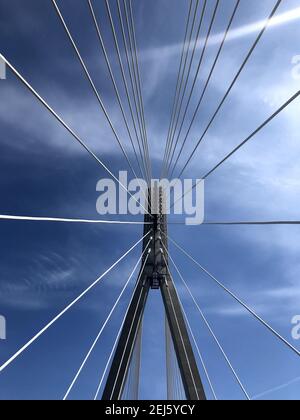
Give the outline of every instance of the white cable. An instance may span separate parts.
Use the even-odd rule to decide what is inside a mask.
[[[88,352],[76,374],[71,383],[63,399],[64,401],[67,400],[67,399],[71,392],[76,382],[87,362],[89,358],[97,344],[105,328],[112,316],[121,299],[127,288],[131,280],[141,261],[144,255],[147,250],[151,240],[149,240],[149,241],[146,248],[144,252],[139,259],[130,275],[121,292],[110,312],[107,318],[101,328],[97,336]]]
[[[132,171],[135,178],[138,178],[132,165],[125,149],[115,129],[106,109],[98,91],[92,78],[83,59],[75,42],[60,10],[57,4],[56,5],[56,0],[52,0],[52,3],[62,24],[71,43],[74,49],[81,64],[85,74],[93,90],[103,112],[117,141],[128,164]]]
[[[212,384],[212,382],[209,374],[207,369],[202,355],[197,342],[191,326],[187,316],[186,312],[180,299],[179,297],[179,300],[184,316],[195,346],[200,360],[206,376],[208,382],[215,400],[218,400],[216,393]],[[175,287],[175,282],[174,285]]]
[[[124,190],[128,193],[133,200],[139,204],[148,215],[148,211],[139,202],[128,190],[120,181],[102,161],[72,129],[65,122],[50,106],[37,92],[27,81],[13,66],[0,52],[0,58],[5,62],[8,67],[14,74],[30,91],[42,104],[63,126],[76,140],[80,144],[97,162],[120,186]]]
[[[202,355],[197,342],[191,326],[182,302],[178,293],[175,282],[173,280],[174,287],[177,293],[179,302],[181,307],[191,335],[194,343],[197,350],[198,355],[205,373],[206,377],[210,387],[215,400],[218,400],[217,396],[211,381],[210,376],[207,369]],[[170,275],[172,274],[169,271]],[[172,260],[170,256],[171,262]]]
[[[149,223],[141,222],[119,221],[102,220],[82,219],[75,219],[61,218],[39,217],[20,216],[4,215],[0,215],[0,220],[4,220],[25,221],[50,222],[61,222],[72,223],[95,224],[101,224],[132,225],[140,225],[151,224]]]
[[[199,393],[197,388],[193,371],[187,353],[186,344],[184,339],[182,335],[181,329],[180,329],[178,317],[176,312],[171,294],[169,289],[167,286],[167,293],[168,293],[173,312],[174,316],[177,326],[184,351],[190,372],[194,387],[194,388],[199,400]],[[162,251],[162,255],[166,266],[171,277],[172,277],[164,254]]]
[[[146,258],[141,271],[138,279],[130,302],[127,309],[120,328],[118,333],[108,360],[102,376],[100,381],[95,395],[94,400],[95,401],[97,400],[107,372],[114,354],[120,337],[127,317],[128,312],[132,302],[133,296],[134,296],[140,281],[143,272],[148,260],[150,253],[148,253],[147,258]],[[141,289],[141,293],[142,295],[142,291]]]
[[[92,289],[114,268],[132,251],[148,236],[150,232],[141,239],[117,261],[91,285],[82,293],[74,300],[50,322],[39,332],[20,349],[9,359],[0,367],[0,373],[3,371],[16,359],[29,347],[41,336],[55,323],[70,309],[88,293]]]
[[[225,359],[229,367],[237,381],[242,391],[248,400],[250,400],[250,397],[240,379],[238,375],[232,365],[230,361],[221,344],[215,334],[212,328],[204,314],[199,305],[195,299],[190,289],[184,279],[175,262],[171,256],[170,255],[163,243],[162,243],[165,250],[166,251],[180,278],[188,292],[191,297],[205,324],[206,325],[219,348]]]
[[[216,278],[203,267],[190,255],[172,239],[173,238],[168,237],[173,244],[185,255],[195,264],[208,276],[220,287],[228,294],[245,309],[257,320],[282,342],[291,350],[298,356],[300,356],[300,351],[295,347],[280,334],[269,324],[263,319],[243,301]],[[165,236],[167,235],[162,232]]]

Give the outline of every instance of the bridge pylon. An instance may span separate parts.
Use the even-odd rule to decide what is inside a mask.
[[[153,237],[149,246],[149,236],[144,240],[143,247],[145,254],[143,262],[143,268],[139,276],[139,281],[135,288],[114,356],[103,394],[102,400],[110,400],[114,401],[121,400],[126,382],[133,353],[142,323],[147,300],[150,290],[160,290],[164,304],[166,316],[174,347],[184,389],[187,401],[206,400],[205,393],[191,343],[178,295],[170,274],[168,256],[164,250],[168,248],[167,236],[168,232],[164,193],[161,187],[155,186],[148,190],[149,200],[149,214],[145,215],[144,235],[148,233]],[[145,265],[145,258],[148,259]],[[149,250],[145,250],[148,245]]]

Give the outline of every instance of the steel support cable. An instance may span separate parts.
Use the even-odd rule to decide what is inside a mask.
[[[142,334],[142,324],[141,322],[138,332],[131,358],[130,365],[128,369],[127,379],[126,380],[127,382],[124,388],[122,395],[121,400],[132,400],[137,401],[139,398],[139,378],[140,370],[141,356]]]
[[[2,372],[10,365],[31,346],[35,342],[51,327],[67,312],[77,303],[105,277],[121,262],[151,233],[149,232],[134,245],[120,258],[108,269],[93,283],[86,289],[75,299],[68,305],[41,330],[11,357],[4,363],[0,367],[0,373]]]
[[[226,100],[236,83],[243,70],[248,62],[268,27],[271,20],[276,13],[282,1],[283,0],[277,0],[276,4],[272,11],[270,15],[267,19],[263,27],[251,48],[246,57],[242,65],[238,71],[232,82],[221,101],[216,110],[214,114],[203,133],[197,143],[186,163],[180,173],[179,178],[183,175],[187,167],[193,158],[199,146],[209,130]]]
[[[145,250],[141,256],[138,260],[134,268],[124,286],[121,292],[108,315],[93,343],[80,366],[69,387],[65,395],[64,396],[63,400],[67,400],[70,394],[80,375],[85,366],[103,333],[113,314],[131,281],[139,265],[148,249],[147,249],[153,239],[150,239],[147,245]]]
[[[176,205],[175,204],[197,187],[197,185],[205,180],[212,174],[231,157],[238,151],[255,136],[271,122],[282,112],[293,102],[300,96],[300,90],[295,94],[277,110],[255,130],[243,141],[235,148],[223,159],[212,169],[208,172],[202,177],[201,181],[198,182],[179,199],[170,207],[172,208]],[[288,224],[288,222],[277,222],[277,224]],[[295,221],[294,224],[298,224]]]
[[[185,310],[181,301],[180,302],[181,308],[189,330],[192,338],[199,357],[202,366],[210,388],[213,395],[214,400],[218,400],[216,393],[209,374],[205,364],[204,359],[200,350],[194,334],[188,318]]]
[[[74,49],[89,82],[93,90],[103,112],[115,137],[124,156],[135,178],[138,178],[125,149],[118,135],[110,118],[102,100],[98,91],[93,81],[85,63],[73,38],[69,29],[59,8],[56,3],[56,0],[51,0],[54,7],[60,20],[71,43]]]
[[[19,216],[7,215],[0,215],[0,221],[27,221],[34,222],[32,221],[43,222],[66,223],[92,224],[96,224],[123,225],[150,225],[151,223],[140,222],[122,221],[105,220],[79,219],[60,218],[40,217]]]
[[[131,352],[130,357],[127,363],[126,370],[128,370],[129,364],[132,357],[132,353],[134,349],[134,347]],[[138,335],[138,333],[140,326],[140,324],[139,327],[135,335],[135,341],[134,339],[135,343]],[[122,362],[124,358],[124,352],[122,356]],[[116,383],[114,383],[114,389],[112,390],[115,390]],[[132,325],[130,331],[131,332],[132,330]],[[126,344],[127,346],[128,342],[128,340]],[[119,398],[121,396],[118,396],[118,400]],[[124,383],[121,385],[124,386]],[[141,295],[140,296],[141,298]]]
[[[178,375],[178,364],[175,355],[175,350],[174,345],[172,340],[171,355],[172,353],[173,368],[174,386],[175,392],[174,394],[175,400],[180,400],[180,393]]]
[[[211,170],[206,174],[205,175],[203,179],[207,178],[214,172],[225,162],[234,154],[241,148],[250,140],[257,134],[276,117],[283,111],[293,102],[300,96],[300,90],[294,95],[284,104],[270,117],[262,124],[249,136],[231,152],[220,162]]]
[[[132,61],[135,83],[137,99],[139,105],[140,111],[141,124],[143,133],[143,141],[145,153],[146,165],[148,171],[150,182],[151,184],[151,177],[152,179],[151,170],[151,165],[148,144],[147,135],[145,129],[145,125],[143,117],[143,112],[141,99],[139,87],[138,83],[138,77],[134,53],[134,43],[132,31],[131,26],[128,27],[128,32],[130,40],[130,52]],[[125,12],[126,10],[126,3],[124,3],[125,7]],[[129,21],[128,23],[130,25],[131,25]]]
[[[150,156],[149,149],[149,145],[147,131],[145,115],[144,101],[143,96],[142,90],[141,75],[138,57],[138,50],[136,33],[135,29],[133,9],[132,4],[132,0],[129,0],[129,13],[133,38],[134,54],[136,66],[136,70],[138,83],[138,89],[141,106],[143,126],[145,135],[146,148],[149,168],[150,175],[150,179],[152,179],[152,172]],[[125,8],[126,10],[126,0],[124,0]]]
[[[128,190],[102,161],[87,145],[64,121],[37,92],[25,79],[12,65],[1,53],[0,58],[5,62],[8,67],[13,73],[29,90],[42,104],[58,121],[75,139],[79,143],[97,162],[120,186],[123,190],[127,192],[133,200],[139,204],[148,215],[149,213]]]
[[[219,221],[213,222],[215,221],[209,222],[209,221],[201,224],[198,226],[237,226],[242,225],[240,226],[246,225],[244,226],[250,225],[248,226],[254,225],[252,226],[259,225],[276,225],[300,225],[300,221]],[[169,225],[187,226],[185,222],[169,222]]]
[[[173,118],[171,122],[171,127],[169,136],[167,140],[168,148],[167,152],[164,166],[163,177],[166,176],[165,170],[169,159],[171,144],[171,140],[173,136],[174,128],[174,124],[176,120],[176,117],[180,100],[182,89],[185,79],[188,80],[185,76],[186,68],[188,63],[188,59],[192,41],[192,38],[196,22],[197,15],[199,6],[199,0],[197,0],[196,3],[191,27],[188,38],[188,43],[184,46],[186,50],[183,69],[179,84],[178,93],[175,104]],[[203,16],[203,10],[202,12],[202,18]],[[206,5],[207,0],[205,0]]]
[[[133,42],[131,30],[129,22],[129,18],[126,4],[123,0],[123,4],[125,13],[125,25],[127,30],[128,40],[129,41],[128,46],[129,44],[128,54],[130,58],[129,64],[129,68],[131,71],[133,84],[132,86],[133,96],[135,100],[141,133],[141,137],[143,150],[144,154],[146,169],[148,176],[149,180],[151,180],[151,176],[149,170],[149,164],[148,159],[146,142],[141,105],[140,100],[138,88],[138,84],[136,71],[134,57],[133,46]],[[126,33],[125,38],[126,40]],[[130,63],[131,60],[131,65]]]
[[[111,65],[105,45],[101,31],[99,22],[98,22],[92,2],[92,0],[87,0],[88,4],[98,37],[102,51],[104,55],[106,63],[115,92],[120,109],[125,123],[126,127],[131,143],[134,153],[136,159],[138,164],[139,169],[143,177],[145,178],[145,175],[141,166],[136,149],[130,129],[122,102],[120,94],[113,72]],[[137,130],[136,133],[137,135]]]
[[[178,99],[178,104],[180,103],[178,110],[177,119],[174,115],[174,122],[175,122],[170,140],[170,145],[169,152],[166,164],[165,173],[165,177],[169,176],[168,175],[170,164],[173,158],[174,152],[175,154],[174,147],[174,142],[178,125],[179,122],[185,96],[194,59],[198,44],[200,40],[200,35],[207,5],[207,0],[204,0],[203,6],[197,32],[195,39],[189,66],[187,76],[185,82],[182,96],[180,102],[180,96]],[[186,112],[182,122],[184,125],[186,114]],[[175,149],[176,151],[177,145],[175,142]],[[203,58],[200,57],[201,62]],[[192,91],[192,93],[194,89],[194,85]],[[195,76],[194,79],[195,81]]]
[[[173,132],[174,121],[177,111],[178,103],[183,81],[189,53],[192,35],[195,23],[199,2],[196,3],[192,21],[191,31],[189,36],[189,29],[192,13],[193,4],[191,0],[189,10],[188,17],[182,51],[177,81],[176,85],[175,94],[172,110],[170,123],[169,126],[166,144],[165,153],[163,161],[162,169],[161,178],[165,176],[165,169],[166,161],[169,155],[170,141],[171,136]]]
[[[94,401],[96,401],[97,400],[102,386],[107,372],[114,354],[116,348],[120,337],[121,335],[125,320],[123,318],[123,321],[119,330],[116,338],[111,352],[104,370],[104,372],[101,378],[100,382],[98,386],[97,391],[94,397]]]
[[[176,379],[178,390],[178,400],[180,401],[187,400],[187,399],[184,387],[180,370],[178,362],[176,357],[175,356],[175,349],[173,346],[174,350],[174,361],[176,373]]]
[[[138,345],[138,359],[137,363],[136,380],[136,392],[135,396],[137,401],[139,398],[139,394],[140,378],[142,365],[142,361],[143,341],[143,321],[140,326],[139,338]]]
[[[129,393],[129,395],[130,399],[133,400],[137,401],[139,398],[139,389],[141,365],[142,340],[143,327],[143,323],[141,323],[139,329],[135,345],[134,353],[133,354],[131,363],[133,363],[132,376],[131,396]]]
[[[181,280],[193,301],[205,324],[217,345],[221,352],[225,360],[238,384],[246,398],[250,401],[250,397],[238,375],[219,340],[215,334],[211,326],[206,317],[201,309],[189,287],[183,277],[177,265],[166,248],[163,243],[162,243],[165,250]]]
[[[115,341],[111,352],[106,365],[98,386],[97,389],[94,399],[96,401],[98,398],[105,378],[113,357],[119,341],[125,322],[134,296],[137,289],[143,273],[149,258],[150,253],[148,250],[148,254],[144,261],[143,266],[140,272],[135,288],[125,314],[120,328],[119,330]],[[139,297],[139,301],[140,301],[143,291],[142,289]]]
[[[169,325],[167,317],[165,322],[166,324],[165,330],[166,338],[167,369],[167,382],[168,400],[179,400],[180,396],[178,372],[179,371],[178,366],[177,360],[176,358],[174,345]]]
[[[110,7],[108,2],[105,2],[107,12],[114,41],[115,48],[117,53],[117,56],[121,72],[122,79],[124,84],[126,95],[130,111],[132,121],[139,150],[140,154],[141,164],[138,158],[140,168],[145,179],[147,179],[144,165],[143,156],[141,150],[140,141],[133,110],[132,104],[125,72],[122,59],[118,40],[114,23]],[[98,27],[99,27],[96,17],[95,17]]]
[[[131,376],[131,371],[132,367],[130,367],[129,369],[128,376],[129,374],[129,379],[127,379],[127,383],[123,392],[123,396],[122,396],[121,400],[129,400],[129,395],[130,389],[129,391],[131,377],[130,374]],[[126,398],[124,397],[126,394]]]
[[[166,156],[166,154],[168,151],[168,141],[170,134],[171,126],[173,119],[174,110],[177,98],[177,96],[179,85],[184,56],[187,38],[188,34],[188,30],[190,23],[191,13],[192,11],[193,1],[191,0],[188,2],[190,3],[189,8],[188,15],[185,32],[183,44],[179,68],[176,85],[175,91],[172,108],[171,112],[171,116],[169,126],[166,143],[163,160],[162,168],[164,168],[164,164]],[[161,179],[163,175],[161,171]]]
[[[118,375],[120,374],[120,370],[123,362],[130,337],[132,333],[133,327],[137,319],[138,309],[138,307],[140,303],[143,296],[144,290],[144,284],[143,284],[138,300],[135,311],[133,316],[131,325],[128,334],[126,342],[124,346],[123,352],[120,363],[119,362],[119,367],[113,387],[109,399],[111,399],[111,396],[114,394],[118,379]],[[133,349],[131,349],[131,352],[129,357],[127,363],[125,371],[129,370],[128,369],[128,365],[129,365]],[[138,322],[138,327],[134,337],[134,343],[136,340],[141,321]],[[143,270],[142,268],[141,275],[139,280],[140,282],[141,276],[142,276],[144,271],[145,266],[144,264]],[[124,381],[123,379],[122,388],[124,385]],[[118,395],[118,400],[120,396],[121,395]]]
[[[127,384],[125,381],[125,384],[123,392],[120,398],[120,400],[129,400],[132,390],[129,388],[132,388],[133,372],[133,368],[134,368],[133,364],[134,352],[133,353],[132,359],[128,369],[127,380],[126,378]]]
[[[174,366],[175,376],[176,394],[176,400],[178,400],[179,401],[184,399],[181,395],[181,390],[180,377],[181,375],[178,366],[178,364],[174,356],[174,347],[173,350],[173,354]]]
[[[178,134],[175,143],[172,154],[170,158],[169,164],[167,169],[167,173],[169,172],[174,156],[178,146],[181,134],[192,98],[197,82],[200,72],[204,58],[207,48],[208,42],[210,38],[211,33],[216,17],[218,9],[220,4],[220,0],[217,0],[215,6],[210,24],[208,30],[198,65],[190,92],[185,108],[183,115],[182,120]],[[178,118],[176,125],[176,132],[180,117],[179,113]],[[176,133],[174,131],[174,140]],[[182,109],[183,101],[181,107]],[[185,91],[187,87],[186,85]]]
[[[213,396],[215,400],[218,400],[216,393],[209,374],[205,364],[204,359],[200,350],[194,334],[188,318],[181,300],[177,288],[176,290],[176,285],[174,281],[173,281],[179,300],[179,302],[189,330],[195,346],[202,366],[206,377],[210,388],[212,392]],[[170,274],[171,275],[170,271],[168,270]],[[167,253],[169,255],[168,250]]]
[[[166,356],[167,384],[167,399],[170,400],[174,400],[174,392],[173,375],[173,371],[171,361],[172,361],[171,357],[170,344],[170,338],[169,334],[166,329],[165,333],[166,337]]]
[[[205,222],[204,225],[225,225],[223,226],[232,225],[300,225],[300,221],[239,221],[235,222],[230,221],[228,222]]]
[[[129,48],[127,42],[124,23],[123,21],[122,12],[120,4],[120,0],[117,1],[118,14],[121,28],[122,36],[124,47],[128,70],[132,92],[133,94],[133,98],[136,114],[140,137],[138,144],[140,154],[143,164],[146,176],[146,177],[150,182],[149,176],[146,165],[146,158],[144,145],[142,128],[140,120],[138,103],[137,102],[135,91],[134,78],[131,67],[130,63],[129,52]],[[126,80],[125,71],[123,65],[122,60],[119,60],[120,65],[123,79],[128,97],[130,99],[130,95],[128,85]],[[130,101],[130,106],[133,114],[132,106]],[[119,49],[119,47],[117,41],[117,45]]]
[[[175,349],[173,340],[171,332],[169,327],[170,347],[170,354],[172,366],[172,370],[173,390],[173,399],[178,400],[179,400],[179,390],[178,371],[178,366],[177,359],[175,353]]]
[[[175,400],[180,400],[180,391],[179,387],[178,372],[176,361],[174,357],[173,356],[174,369],[175,375],[174,373],[175,383],[175,387],[176,391],[175,396]]]
[[[129,54],[131,61],[131,68],[133,76],[133,94],[136,99],[137,106],[140,124],[142,138],[142,142],[145,160],[146,168],[149,180],[151,180],[151,175],[150,175],[148,158],[146,140],[144,127],[142,111],[140,98],[138,84],[138,77],[136,71],[135,59],[134,54],[134,43],[133,36],[131,28],[129,15],[126,2],[123,0],[123,4],[125,13],[125,20],[128,37],[129,45]]]
[[[188,59],[191,47],[193,33],[194,31],[199,5],[199,0],[197,0],[196,3],[193,16],[192,23],[188,38],[188,43],[184,46],[186,50],[183,69],[180,80],[175,106],[173,118],[171,122],[171,128],[170,133],[168,139],[168,149],[165,162],[165,166],[163,175],[164,177],[167,175],[165,171],[168,161],[171,150],[172,143],[172,139],[174,134],[174,125],[176,120],[176,116],[178,111],[178,107],[180,103],[180,99],[183,85],[188,81],[189,73],[185,78],[185,74],[188,62]],[[198,36],[197,34],[196,39],[197,41]],[[202,12],[202,18],[203,16],[203,10]],[[205,0],[205,5],[206,3],[207,0]]]
[[[300,351],[297,349],[282,336],[273,328],[265,321],[253,310],[235,294],[231,291],[223,284],[218,280],[195,260],[192,256],[185,251],[180,245],[175,242],[172,238],[168,237],[173,244],[189,259],[219,286],[247,311],[257,320],[265,327],[276,337],[298,356],[300,356]]]
[[[136,357],[137,347],[139,338],[139,334],[138,332],[137,338],[132,355],[129,370],[128,369],[127,382],[129,379],[129,385],[127,391],[127,399],[136,400],[138,398],[134,398],[133,395],[135,391],[134,389],[135,387],[136,364]],[[124,391],[123,394],[124,396]]]
[[[195,392],[199,400],[199,393],[196,384],[195,380],[195,376],[190,364],[190,361],[187,354],[186,344],[181,332],[177,315],[171,293],[170,292],[169,288],[167,288],[167,291],[171,305],[174,316],[174,318],[176,322],[178,330],[180,333],[180,339],[182,343],[189,370],[190,371],[190,375],[192,379]],[[162,256],[165,262],[168,271],[171,277],[172,277],[169,269],[169,266],[164,255],[163,249],[161,249]]]
[[[104,42],[100,28],[100,26],[97,20],[95,12],[92,4],[92,0],[87,0],[88,4],[98,37],[102,51],[104,55],[106,63],[114,89],[117,99],[126,127],[135,156],[139,169],[143,177],[146,178],[139,160],[138,156],[131,133],[125,112],[115,78],[112,69],[110,62]],[[121,61],[120,52],[118,46],[118,42],[116,36],[115,30],[111,14],[110,13],[109,4],[108,9],[110,21],[117,51],[117,53]],[[145,202],[149,205],[147,197],[145,192],[139,183],[142,192],[145,198]],[[138,135],[137,140],[138,142]],[[136,133],[137,136],[137,130]]]
[[[178,375],[178,367],[177,358],[176,358],[174,345],[167,317],[166,315],[166,326],[165,330],[166,334],[166,340],[167,362],[167,376],[168,400],[180,400],[180,395]]]
[[[179,390],[178,381],[177,370],[176,361],[174,355],[174,345],[173,348],[171,350],[172,360],[173,364],[173,368],[174,388],[175,392],[174,393],[174,398],[175,400],[179,400]]]
[[[173,374],[172,364],[171,349],[171,344],[169,327],[167,318],[165,315],[165,335],[166,355],[166,363],[167,383],[167,399],[170,400],[174,400],[174,396],[173,395],[174,391]]]
[[[221,43],[215,59],[206,82],[203,89],[198,103],[187,132],[184,139],[180,150],[178,154],[172,169],[171,174],[171,179],[174,174],[175,169],[183,152],[186,143],[192,127],[195,121],[196,117],[198,113],[204,97],[209,85],[215,69],[220,57],[222,52],[230,30],[240,4],[241,0],[236,0],[236,4],[235,6],[227,27],[225,31],[224,36]],[[182,125],[179,132],[179,137],[180,137],[183,127]]]

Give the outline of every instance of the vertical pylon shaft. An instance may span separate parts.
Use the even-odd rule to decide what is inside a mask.
[[[150,255],[144,257],[142,271],[139,276],[139,283],[136,288],[130,304],[114,357],[103,394],[102,400],[114,400],[112,401],[120,400],[123,392],[135,344],[142,321],[145,307],[150,287],[150,282],[149,280],[152,276],[153,271],[154,249],[152,240]],[[152,220],[152,216],[146,213],[145,218],[146,223],[144,229],[145,234],[153,230],[153,226],[148,224]],[[143,245],[143,251],[145,251],[146,246],[149,246],[149,239],[146,238]],[[147,262],[144,267],[145,259],[147,257]]]
[[[160,289],[173,342],[187,400],[206,400],[205,394],[182,311],[180,303],[168,266],[168,256],[163,254],[163,244],[168,250],[167,235],[167,217],[164,211],[164,203],[163,190],[157,186],[154,191],[149,190],[149,208],[152,215],[145,215],[145,234],[152,230],[152,240],[146,265],[143,268],[128,311],[112,364],[103,395],[102,400],[117,400],[121,399],[139,329],[141,325],[150,288],[155,289]],[[144,241],[144,248],[149,245],[149,241]]]
[[[167,217],[165,214],[165,208],[164,197],[162,188],[160,188],[159,195],[159,206],[160,212],[158,216],[158,226],[156,234],[160,244],[159,254],[156,255],[156,267],[161,270],[159,274],[162,279],[160,287],[170,330],[175,350],[183,384],[187,400],[206,400],[205,392],[202,383],[190,339],[178,296],[168,266],[168,255],[163,254],[163,249],[162,242],[166,249],[168,249],[167,234]]]

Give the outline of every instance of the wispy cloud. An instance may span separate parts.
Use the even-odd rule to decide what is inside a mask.
[[[258,400],[276,393],[277,392],[281,391],[292,385],[293,385],[297,384],[300,380],[300,377],[298,377],[286,383],[273,388],[252,397],[252,400]]]

